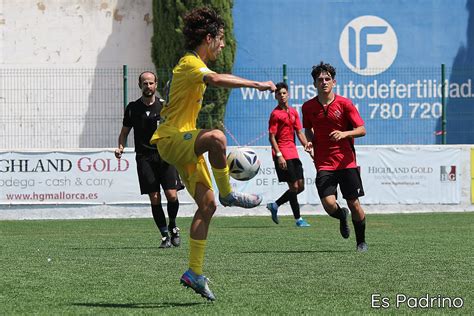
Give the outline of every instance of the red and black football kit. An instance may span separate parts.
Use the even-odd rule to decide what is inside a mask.
[[[319,102],[317,96],[303,104],[302,110],[303,118],[303,127],[309,129],[313,130],[314,163],[317,170],[317,175],[316,184],[319,196],[323,197],[335,194],[338,183],[345,199],[352,199],[364,195],[362,184],[357,166],[353,138],[348,138],[335,142],[330,139],[330,133],[336,130],[345,131],[364,125],[364,122],[356,108],[350,100],[336,94],[334,100],[325,107]]]

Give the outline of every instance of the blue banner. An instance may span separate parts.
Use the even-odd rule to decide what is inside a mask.
[[[237,51],[233,74],[256,80],[280,82],[283,78],[283,64],[287,64],[290,104],[300,110],[302,104],[317,94],[310,74],[312,66],[324,61],[336,67],[336,93],[350,98],[358,108],[366,124],[367,136],[357,141],[358,144],[440,144],[442,139],[442,97],[443,85],[446,96],[446,143],[473,143],[474,93],[472,82],[474,75],[474,46],[473,1],[420,1],[396,0],[390,1],[368,0],[343,0],[339,1],[305,0],[284,1],[280,0],[235,0],[233,13],[235,37],[237,41]],[[242,88],[233,90],[227,106],[224,125],[229,133],[229,145],[268,145],[268,116],[277,103],[271,93]],[[442,82],[441,63],[446,65],[446,80]]]

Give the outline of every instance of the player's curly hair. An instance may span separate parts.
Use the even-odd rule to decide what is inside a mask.
[[[204,38],[209,34],[213,37],[216,37],[221,29],[225,27],[224,21],[215,10],[209,7],[200,7],[192,10],[184,16],[184,25],[183,32],[185,39],[185,43],[186,49],[192,50],[199,46]]]
[[[336,74],[336,70],[333,66],[328,63],[324,63],[322,60],[319,65],[315,66],[312,67],[311,77],[312,76],[314,81],[316,81],[316,80],[322,72],[327,72],[333,78],[331,79],[335,79]]]

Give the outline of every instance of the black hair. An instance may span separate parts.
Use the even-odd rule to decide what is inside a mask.
[[[287,90],[288,92],[288,85],[284,82],[280,82],[275,85],[276,86],[276,90],[274,91],[278,91],[283,88]]]
[[[218,35],[219,31],[225,27],[224,21],[216,11],[209,7],[201,7],[194,9],[185,15],[183,32],[185,39],[185,45],[187,50],[193,50],[200,45],[204,38],[209,34],[214,38]]]
[[[322,72],[326,72],[330,75],[332,79],[335,79],[336,74],[336,70],[333,66],[328,63],[324,63],[322,60],[319,65],[315,66],[312,67],[311,77],[312,76],[314,81],[316,81],[316,80]]]

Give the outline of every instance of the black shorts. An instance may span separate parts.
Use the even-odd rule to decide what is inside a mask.
[[[154,192],[160,192],[160,184],[164,191],[165,190],[173,189],[182,190],[184,187],[179,177],[177,170],[162,159],[157,152],[150,154],[143,154],[137,153],[136,156],[137,170],[140,186],[141,194],[146,194]]]
[[[330,171],[326,170],[318,171],[316,179],[316,185],[319,197],[322,198],[332,195],[337,195],[337,185],[339,184],[342,195],[344,199],[353,199],[364,196],[364,191],[361,178],[360,173],[358,168],[351,168],[349,169],[345,169]]]
[[[292,183],[300,179],[304,179],[302,164],[300,160],[298,158],[294,159],[286,160],[287,166],[287,170],[282,170],[279,166],[277,156],[276,158],[275,156],[274,161],[275,168],[279,182],[288,182]]]

